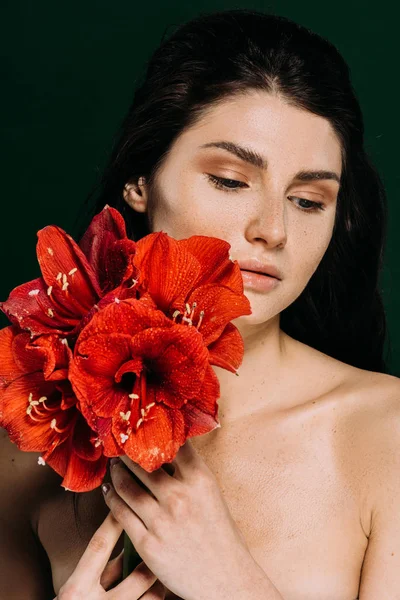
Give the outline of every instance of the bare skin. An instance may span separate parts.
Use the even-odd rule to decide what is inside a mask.
[[[229,100],[210,110],[198,124],[182,134],[172,146],[151,190],[143,182],[126,184],[125,201],[137,212],[149,211],[152,231],[164,231],[178,239],[200,234],[223,238],[231,244],[231,258],[239,260],[256,258],[280,268],[282,276],[278,286],[267,293],[244,287],[253,313],[235,320],[245,342],[245,353],[239,377],[215,367],[221,386],[219,417],[221,428],[190,441],[214,473],[232,515],[253,556],[286,600],[354,600],[359,594],[361,572],[372,532],[373,516],[384,503],[379,493],[387,474],[385,467],[398,441],[391,434],[390,423],[399,421],[400,379],[353,368],[291,338],[280,329],[280,313],[298,297],[317,268],[329,244],[333,231],[339,183],[333,179],[300,180],[296,175],[299,171],[324,170],[341,175],[341,145],[327,120],[286,104],[282,99],[262,92],[253,92]],[[56,593],[74,570],[91,537],[109,511],[99,489],[81,496],[78,511],[83,527],[81,539],[77,532],[71,494],[61,489],[56,475],[28,512],[32,528],[49,558]],[[254,166],[223,148],[201,148],[208,143],[224,140],[262,154],[269,167]],[[368,588],[360,591],[360,600],[375,600],[380,594],[368,595],[372,580],[383,565],[370,554]],[[208,179],[208,174],[242,183],[238,193],[219,189]],[[306,211],[311,202],[321,202],[324,210]],[[121,538],[111,557],[116,556],[122,548]],[[32,455],[32,469],[37,467],[37,456]]]
[[[193,445],[214,473],[233,518],[244,536],[251,553],[286,600],[353,600],[358,597],[361,572],[370,534],[373,497],[371,493],[379,467],[378,453],[381,440],[378,422],[386,423],[398,415],[399,382],[397,378],[350,367],[297,342],[292,343],[299,367],[294,371],[296,386],[292,385],[291,404],[282,410],[270,413],[266,410],[229,423],[209,434],[191,439]],[[79,539],[72,507],[71,494],[60,488],[51,501],[44,501],[32,515],[32,525],[49,557],[56,591],[73,572],[92,535],[108,512],[100,489],[87,493],[80,503],[79,518],[85,525],[83,539]],[[123,547],[121,537],[110,558],[116,557]],[[256,401],[261,389],[255,387],[251,394]],[[310,372],[309,379],[304,378],[304,369],[307,364]],[[167,588],[167,599],[178,598],[170,593]],[[288,384],[284,394],[291,394]],[[376,446],[367,443],[374,438]]]

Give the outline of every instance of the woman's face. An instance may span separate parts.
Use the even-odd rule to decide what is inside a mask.
[[[328,121],[307,111],[287,105],[282,99],[264,92],[252,91],[215,106],[194,126],[184,132],[175,140],[156,178],[149,207],[149,221],[152,232],[162,231],[179,240],[194,235],[205,235],[225,239],[231,246],[230,255],[233,260],[243,261],[253,259],[275,266],[280,272],[281,280],[275,288],[267,291],[252,288],[245,282],[244,291],[251,304],[252,314],[238,319],[250,325],[264,323],[277,315],[298,297],[317,268],[330,242],[334,224],[339,182],[333,178],[301,178],[300,172],[325,171],[333,173],[340,179],[342,165],[340,143]],[[255,158],[257,154],[263,160],[248,162],[242,149]],[[228,180],[219,184],[217,177]],[[224,142],[225,148],[213,146]]]

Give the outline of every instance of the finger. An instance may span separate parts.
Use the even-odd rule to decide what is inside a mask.
[[[107,593],[109,596],[109,600],[119,600],[122,598],[138,598],[142,599],[142,595],[146,592],[153,586],[157,579],[156,575],[152,572],[143,560],[120,584]]]
[[[100,584],[105,590],[109,590],[112,586],[122,580],[123,568],[124,548],[116,557],[108,562],[101,576],[100,580]]]
[[[81,586],[85,586],[85,582],[90,586],[94,583],[99,582],[114,547],[122,534],[123,528],[111,511],[92,537],[86,549],[80,559],[70,579],[79,580]]]
[[[149,473],[138,464],[131,460],[127,455],[124,455],[119,458],[133,474],[141,481],[157,500],[162,497],[165,486],[169,484],[172,478],[171,477],[167,470],[161,467]]]
[[[143,522],[147,527],[159,506],[158,502],[150,493],[143,489],[135,479],[131,472],[125,468],[124,464],[120,461],[111,467],[111,477],[115,492],[124,502]],[[106,502],[112,509],[114,516],[117,515],[107,500]],[[125,524],[118,517],[118,520],[125,528]]]
[[[109,491],[104,496],[105,501],[114,517],[126,532],[131,540],[134,546],[137,544],[139,548],[142,541],[148,532],[145,523],[142,521],[140,516],[130,507],[110,484]],[[129,474],[126,475],[130,478]],[[157,502],[154,499],[153,502]]]

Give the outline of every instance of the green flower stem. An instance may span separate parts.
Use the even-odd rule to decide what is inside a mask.
[[[142,559],[135,549],[131,541],[126,532],[124,532],[124,543],[123,566],[123,580],[142,562]]]

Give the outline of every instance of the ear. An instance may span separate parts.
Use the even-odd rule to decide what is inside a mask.
[[[147,186],[145,182],[145,178],[141,176],[137,182],[129,183],[125,184],[123,192],[123,196],[125,201],[136,211],[142,213],[146,212],[147,208],[148,196],[148,191]]]

